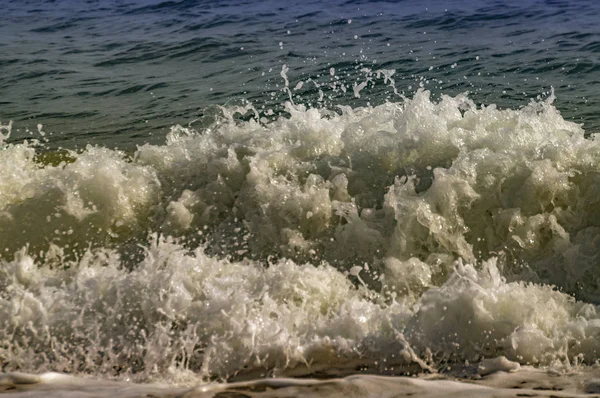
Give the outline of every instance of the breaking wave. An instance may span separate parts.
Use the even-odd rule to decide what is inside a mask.
[[[0,311],[0,360],[5,371],[64,371],[133,379],[183,381],[188,377],[225,378],[262,375],[347,374],[360,369],[385,374],[432,370],[449,363],[480,360],[501,355],[522,364],[595,363],[600,347],[600,318],[595,304],[600,301],[600,202],[600,144],[594,135],[586,138],[581,126],[564,120],[552,104],[553,96],[517,110],[475,105],[466,94],[432,101],[429,92],[420,90],[411,99],[362,108],[311,109],[288,102],[285,115],[268,122],[251,107],[216,107],[200,129],[173,127],[164,145],[142,145],[132,154],[93,145],[81,152],[47,152],[33,143],[4,145],[0,151]],[[10,134],[10,124],[0,130],[2,136]]]

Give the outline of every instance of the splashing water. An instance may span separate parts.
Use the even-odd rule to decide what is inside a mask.
[[[5,371],[60,371],[142,381],[157,380],[184,382],[198,377],[213,378],[352,373],[358,366],[382,374],[428,370],[465,360],[473,362],[502,355],[520,364],[592,363],[598,357],[600,321],[595,304],[599,299],[597,257],[600,226],[598,199],[600,148],[595,137],[585,138],[581,126],[565,121],[552,104],[553,97],[515,110],[475,105],[465,94],[432,102],[428,91],[419,90],[413,98],[372,107],[341,107],[335,112],[287,103],[287,116],[267,122],[236,117],[253,111],[249,107],[219,108],[211,122],[199,130],[174,126],[165,145],[142,145],[133,155],[92,145],[82,152],[44,154],[28,143],[5,145],[0,153],[0,243],[0,320],[1,359]],[[381,72],[393,86],[392,73]]]

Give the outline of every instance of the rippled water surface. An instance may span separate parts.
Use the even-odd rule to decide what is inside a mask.
[[[596,111],[600,33],[596,22],[600,7],[595,1],[489,1],[485,2],[409,1],[311,1],[294,4],[278,1],[18,1],[2,0],[0,27],[0,120],[15,122],[14,140],[20,140],[42,122],[58,146],[80,147],[87,143],[127,147],[150,140],[160,143],[171,125],[192,123],[212,104],[222,105],[233,99],[247,99],[259,107],[278,110],[287,97],[280,74],[283,63],[288,65],[290,83],[313,80],[294,93],[300,102],[318,106],[379,104],[395,96],[382,82],[369,82],[369,91],[358,100],[350,88],[367,80],[364,69],[394,69],[397,92],[411,94],[421,85],[436,93],[455,94],[469,90],[475,102],[515,108],[555,87],[558,107],[569,120],[585,123],[589,131],[595,131],[600,124]],[[337,81],[349,89],[331,91],[330,82]],[[317,84],[326,95],[320,103]],[[335,68],[335,80],[330,77],[330,68]]]

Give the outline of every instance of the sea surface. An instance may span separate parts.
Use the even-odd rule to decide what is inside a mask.
[[[254,381],[243,386],[246,396],[267,396],[272,389],[292,395],[347,394],[381,396],[383,389],[442,396],[447,388],[464,388],[473,396],[486,395],[469,384],[435,384],[430,378],[464,378],[494,388],[513,388],[515,376],[502,383],[487,379],[495,370],[528,374],[528,387],[563,389],[575,394],[600,391],[600,158],[600,3],[593,1],[284,1],[0,0],[0,369],[0,391],[42,384],[35,396],[87,387],[91,396],[133,396],[170,385],[167,395],[225,396],[228,382]],[[574,377],[556,387],[538,375]],[[313,379],[371,374],[324,384]]]

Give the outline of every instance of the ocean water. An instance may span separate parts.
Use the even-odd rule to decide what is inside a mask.
[[[596,392],[600,339],[600,161],[598,80],[600,45],[600,3],[589,1],[346,1],[291,3],[271,1],[0,1],[0,367],[0,390],[33,383],[63,395],[90,378],[102,381],[92,395],[134,396],[121,382],[141,383],[139,395],[168,384],[172,392],[218,397],[229,381],[278,379],[245,385],[247,395],[289,387],[287,394],[331,394],[333,390],[381,396],[380,389],[408,389],[437,396],[455,384],[422,384],[427,376],[477,378],[494,387],[493,371],[586,375],[571,393]],[[324,384],[290,377],[326,378],[360,374],[376,374]],[[378,376],[420,375],[419,381]]]

